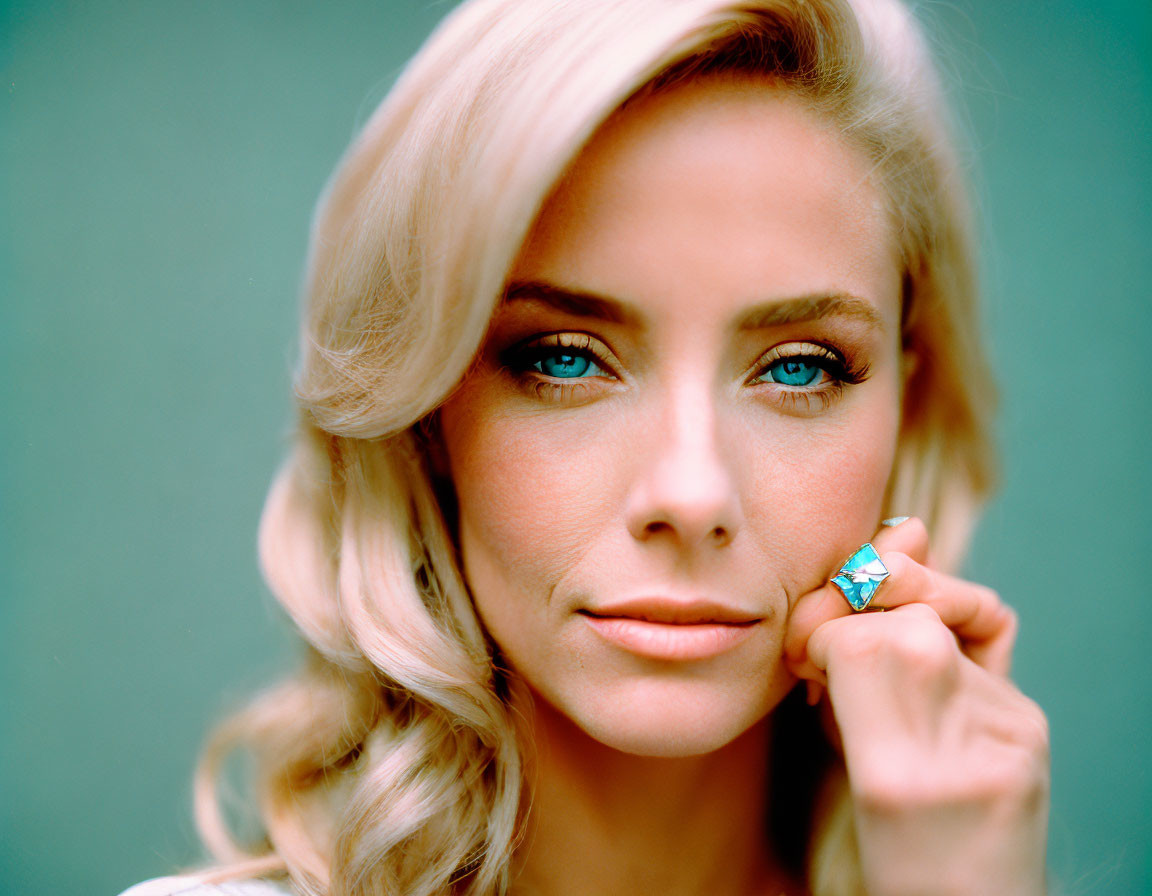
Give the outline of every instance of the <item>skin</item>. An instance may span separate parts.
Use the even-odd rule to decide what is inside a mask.
[[[516,893],[635,892],[741,894],[802,891],[780,872],[762,826],[771,711],[801,677],[827,687],[854,784],[868,783],[868,744],[907,713],[904,674],[923,686],[909,730],[920,735],[926,718],[949,726],[952,702],[939,682],[916,672],[920,651],[887,649],[928,637],[967,672],[939,672],[980,713],[987,709],[987,678],[1002,682],[1015,626],[992,593],[955,580],[932,580],[936,603],[849,619],[823,583],[876,528],[897,443],[904,378],[900,342],[900,268],[885,206],[866,159],[794,96],[760,82],[712,78],[630,104],[602,128],[549,198],[512,272],[510,294],[497,313],[477,365],[441,411],[443,446],[459,504],[459,541],[477,612],[509,669],[527,682],[534,696],[539,755],[530,839],[521,853]],[[640,596],[711,600],[756,619],[736,647],[707,659],[668,660],[639,656],[599,636],[586,614],[619,600]],[[916,869],[905,869],[900,838],[925,818],[887,809],[860,813],[862,856],[873,894],[916,892]],[[907,523],[886,537],[909,553],[899,577],[915,588],[926,548]],[[802,357],[813,380],[805,385],[779,383],[781,356]],[[908,736],[900,756],[925,765],[953,759]],[[1003,670],[988,671],[963,654],[948,625],[969,636],[965,643]],[[949,601],[977,602],[979,625],[941,611]],[[876,629],[865,641],[883,661],[853,645],[852,626]],[[956,819],[945,810],[935,830],[955,834]],[[885,587],[905,604],[919,601],[918,592]],[[978,824],[975,839],[984,844],[991,830]]]
[[[876,600],[885,613],[852,614],[830,584],[803,597],[794,611],[787,640],[787,663],[799,676],[828,685],[830,720],[846,760],[862,865],[870,894],[1044,894],[1049,767],[1047,722],[1041,710],[1007,679],[1017,627],[1015,614],[990,590],[928,568],[928,535],[921,521],[914,519],[878,533],[872,540],[892,575]]]

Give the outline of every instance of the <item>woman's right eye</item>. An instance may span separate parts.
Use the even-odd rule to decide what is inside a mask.
[[[603,388],[620,378],[614,372],[615,358],[606,345],[588,333],[549,333],[518,343],[500,352],[501,364],[525,391],[538,400],[567,403],[587,401],[603,393]]]
[[[529,374],[537,373],[553,379],[584,379],[596,377],[617,378],[612,370],[613,362],[610,350],[600,341],[586,333],[553,333],[519,343],[501,353],[501,362],[514,372]]]

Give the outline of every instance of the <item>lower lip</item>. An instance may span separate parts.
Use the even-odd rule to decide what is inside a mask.
[[[660,660],[703,660],[722,654],[736,647],[750,636],[756,623],[729,624],[719,623],[677,624],[652,622],[628,617],[602,617],[584,614],[588,624],[603,638],[635,654]]]

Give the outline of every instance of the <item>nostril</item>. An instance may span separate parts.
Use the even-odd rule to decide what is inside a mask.
[[[669,523],[661,521],[651,521],[644,526],[644,534],[647,536],[652,536],[667,532],[672,533],[672,528]]]
[[[715,475],[697,475],[699,465],[688,471],[683,465],[670,463],[647,468],[629,491],[624,511],[625,523],[633,538],[646,542],[673,542],[690,549],[725,547],[735,539],[740,527],[740,503],[732,482],[725,471],[716,466]]]
[[[676,535],[677,529],[671,523],[654,519],[643,527],[643,537],[648,538],[663,535]],[[727,545],[731,540],[731,534],[728,529],[722,526],[716,526],[705,533],[703,541],[719,546]]]

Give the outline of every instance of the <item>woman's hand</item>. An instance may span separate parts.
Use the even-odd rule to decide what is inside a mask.
[[[890,572],[872,604],[888,611],[855,613],[832,583],[802,597],[793,610],[785,645],[787,662],[794,674],[809,681],[811,698],[826,686],[846,762],[863,873],[869,896],[972,894],[1044,894],[1048,785],[1048,736],[1045,715],[1007,679],[1016,631],[1016,618],[992,590],[931,570],[927,565],[927,533],[918,519],[880,531],[872,542]]]

